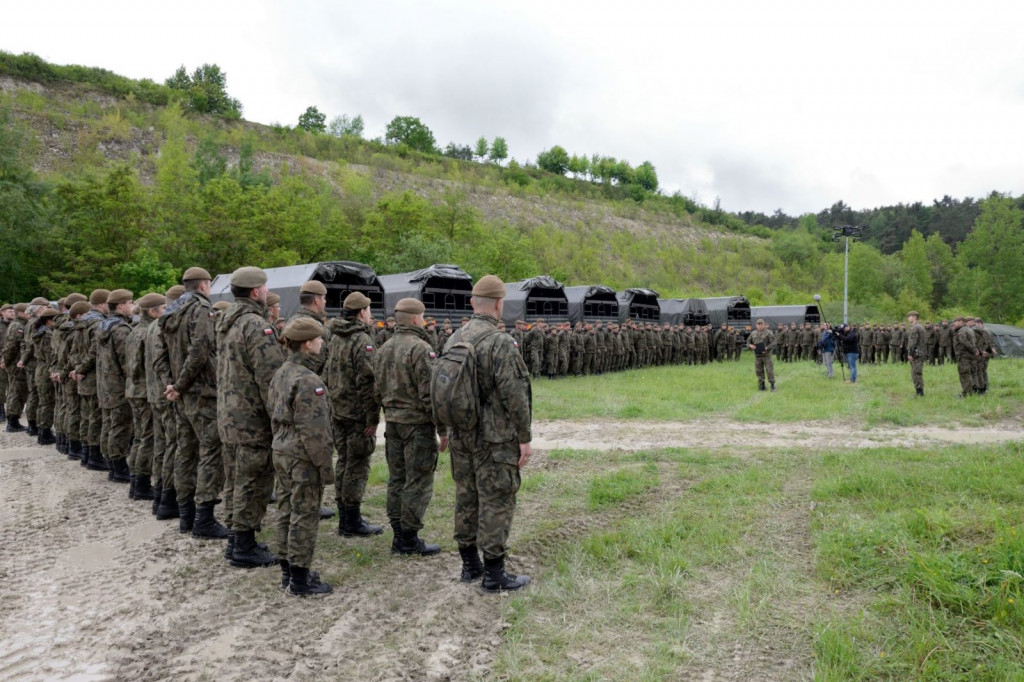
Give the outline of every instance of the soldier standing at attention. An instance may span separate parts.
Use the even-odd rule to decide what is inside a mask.
[[[153,500],[155,496],[151,481],[157,428],[153,408],[150,403],[147,376],[146,340],[149,330],[161,313],[166,300],[162,294],[150,293],[142,297],[138,302],[140,310],[140,322],[129,334],[126,345],[126,395],[132,410],[133,435],[135,440],[134,456],[129,462],[131,474],[130,498],[136,500]]]
[[[937,331],[937,349],[938,365],[943,365],[946,359],[952,360],[952,331],[947,320],[943,320],[941,326]]]
[[[966,397],[975,393],[977,388],[974,383],[975,372],[974,368],[975,364],[980,358],[981,354],[977,347],[976,336],[971,328],[965,325],[965,318],[957,317],[953,324],[953,350],[956,358],[959,378],[962,390],[961,397]]]
[[[748,348],[755,352],[755,372],[758,379],[758,388],[762,391],[766,390],[765,381],[766,375],[771,387],[771,391],[775,393],[775,375],[771,355],[775,345],[775,338],[771,331],[767,329],[764,319],[758,319],[754,330],[747,339]]]
[[[979,361],[979,370],[977,374],[979,381],[978,390],[979,394],[983,395],[987,392],[988,382],[988,368],[989,360],[997,354],[998,352],[993,334],[985,328],[981,317],[975,319],[975,330],[978,335],[978,347],[982,354]]]
[[[8,328],[14,319],[15,312],[14,307],[10,304],[3,304],[0,308],[0,350],[4,345]],[[8,382],[8,377],[4,362],[0,358],[0,419],[6,419],[5,405],[7,396]]]
[[[455,431],[451,434],[451,453],[453,477],[456,486],[455,537],[462,560],[462,582],[473,582],[483,576],[482,589],[492,593],[519,589],[530,583],[530,576],[516,576],[505,571],[508,538],[516,504],[516,494],[520,486],[520,469],[528,463],[532,453],[532,398],[529,374],[508,336],[495,333],[497,320],[501,319],[506,288],[501,279],[492,274],[481,278],[473,287],[471,302],[474,312],[471,322],[453,336],[447,347],[462,341],[475,347],[477,394],[481,400],[477,429],[466,433]],[[485,559],[481,567],[479,550]]]
[[[305,282],[300,286],[299,295],[300,308],[288,319],[288,323],[302,316],[308,316],[319,322],[322,326],[326,324],[326,302],[327,288],[321,281],[311,280]],[[327,345],[329,338],[325,329],[324,343],[321,352],[321,365],[317,370],[318,374],[322,370],[323,364],[326,359]]]
[[[133,437],[131,408],[125,395],[127,358],[125,352],[132,326],[133,292],[123,289],[116,289],[109,294],[107,301],[113,312],[100,323],[95,333],[96,353],[97,398],[105,428],[106,437],[101,439],[101,446],[110,466],[108,480],[129,484],[131,480],[127,459]]]
[[[330,594],[334,588],[310,572],[319,525],[319,510],[324,487],[334,482],[330,439],[325,437],[331,428],[327,389],[318,373],[324,329],[313,317],[301,316],[285,325],[283,337],[288,350],[288,358],[275,373],[269,387],[268,400],[273,436],[273,460],[278,482],[277,518],[274,548],[281,560],[282,580],[287,576],[289,593],[300,596]]]
[[[28,390],[24,370],[17,367],[23,340],[26,335],[27,310],[28,306],[24,303],[18,303],[14,308],[15,314],[8,326],[0,360],[0,368],[4,369],[8,379],[7,398],[5,408],[7,420],[6,433],[26,431],[26,427],[19,422],[27,397]]]
[[[52,430],[55,404],[55,385],[51,378],[50,369],[53,361],[52,344],[53,323],[58,312],[47,306],[39,311],[36,320],[36,328],[33,334],[35,347],[34,352],[36,360],[35,375],[35,383],[38,396],[38,402],[36,419],[38,432],[37,441],[38,445],[50,445],[57,442]]]
[[[911,311],[906,315],[910,326],[906,339],[907,354],[911,367],[911,376],[917,396],[924,397],[923,367],[926,357],[926,331],[919,321],[919,315],[917,311]]]
[[[415,298],[404,298],[395,305],[397,327],[392,337],[379,350],[374,358],[375,396],[384,411],[386,427],[386,454],[389,471],[387,491],[387,512],[394,534],[392,553],[406,555],[418,554],[424,556],[438,554],[440,545],[426,543],[417,535],[423,526],[423,516],[431,498],[439,448],[435,433],[440,437],[440,450],[446,449],[448,439],[445,427],[434,427],[430,396],[431,371],[437,355],[430,346],[423,328],[424,305]],[[512,338],[502,334],[512,345]]]
[[[152,312],[156,322],[148,328],[146,339],[146,364],[147,398],[154,412],[154,420],[160,422],[160,429],[154,428],[154,456],[152,477],[155,481],[153,513],[159,521],[179,518],[179,511],[174,483],[174,472],[178,449],[178,433],[180,414],[180,406],[167,400],[164,392],[166,386],[172,382],[170,361],[160,322],[168,305],[172,304],[184,294],[184,287],[179,284],[168,288],[164,295],[166,303]]]
[[[345,298],[340,318],[332,320],[329,325],[330,341],[323,376],[327,384],[330,403],[333,440],[338,457],[335,469],[335,496],[339,513],[338,534],[347,537],[367,537],[382,534],[382,526],[368,523],[361,515],[361,507],[370,470],[370,460],[375,448],[380,409],[374,394],[373,360],[375,349],[372,333],[373,316],[370,299],[360,292],[352,292]]]
[[[96,360],[94,338],[100,322],[104,320],[108,312],[107,298],[110,292],[105,289],[98,289],[91,292],[89,299],[90,310],[79,318],[76,329],[71,359],[75,366],[74,370],[70,376],[77,382],[77,390],[80,397],[80,427],[88,454],[82,457],[81,464],[92,470],[104,471],[110,469],[101,451],[103,430],[102,416],[97,397]]]
[[[238,568],[250,568],[271,565],[275,558],[256,544],[255,531],[262,525],[273,486],[274,468],[271,444],[273,437],[268,401],[268,390],[274,375],[285,359],[275,331],[266,318],[267,275],[259,267],[242,267],[232,273],[229,283],[234,302],[217,321],[217,409],[219,434],[224,447],[226,481],[224,515],[228,528],[223,528],[212,519],[212,506],[208,517],[197,515],[193,534],[201,537],[228,538],[231,565]]]

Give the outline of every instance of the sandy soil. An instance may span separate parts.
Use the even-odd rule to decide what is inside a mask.
[[[90,472],[24,435],[0,433],[0,632],[0,680],[136,680],[189,679],[236,680],[265,679],[440,680],[487,679],[503,637],[502,600],[457,582],[458,556],[454,551],[434,560],[386,561],[348,577],[330,597],[310,600],[291,598],[277,589],[278,569],[243,571],[228,568],[222,558],[223,542],[202,542],[177,533],[177,521],[157,522],[146,504],[129,501],[126,486],[106,482],[104,473]],[[549,422],[535,425],[536,467],[544,467],[544,451],[555,448],[636,449],[656,447],[819,446],[823,441],[863,447],[1024,439],[1024,429],[1012,422],[988,428],[863,428],[821,423],[759,425],[709,420],[689,423],[629,423]],[[730,660],[706,661],[700,679],[740,679],[751,658],[760,659],[776,645],[754,641]],[[518,568],[536,570],[543,548],[525,545]],[[713,618],[698,625],[693,637],[716,638]],[[788,650],[781,652],[780,679],[800,655]],[[805,544],[801,533],[774,534]],[[804,504],[802,491],[795,490],[793,507]]]

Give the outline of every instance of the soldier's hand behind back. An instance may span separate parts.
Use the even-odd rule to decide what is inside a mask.
[[[530,443],[520,443],[519,448],[520,452],[520,456],[518,464],[520,468],[524,467],[529,461],[532,455],[532,448]]]

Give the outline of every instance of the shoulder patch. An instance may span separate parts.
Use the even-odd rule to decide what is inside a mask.
[[[324,395],[325,391],[324,387],[320,386],[319,386],[314,389],[315,395],[320,396]]]
[[[437,357],[436,353],[434,351],[430,351],[429,355],[431,359],[436,359]]]
[[[374,351],[374,346],[369,344],[365,346],[365,350],[368,352],[370,352]]]
[[[513,343],[514,347],[519,348],[519,346],[518,342],[514,339],[513,338]]]
[[[263,333],[268,336],[274,334],[274,332],[272,328],[268,327],[264,329]]]

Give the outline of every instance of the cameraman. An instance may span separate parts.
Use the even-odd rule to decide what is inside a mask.
[[[834,375],[834,354],[836,347],[836,337],[829,324],[826,322],[822,324],[822,333],[817,345],[821,352],[823,361],[827,371],[827,378],[831,379]]]
[[[847,365],[850,369],[850,383],[856,383],[857,377],[857,362],[859,355],[859,339],[857,329],[846,324],[840,326],[835,330],[841,346],[841,349],[846,359]]]

